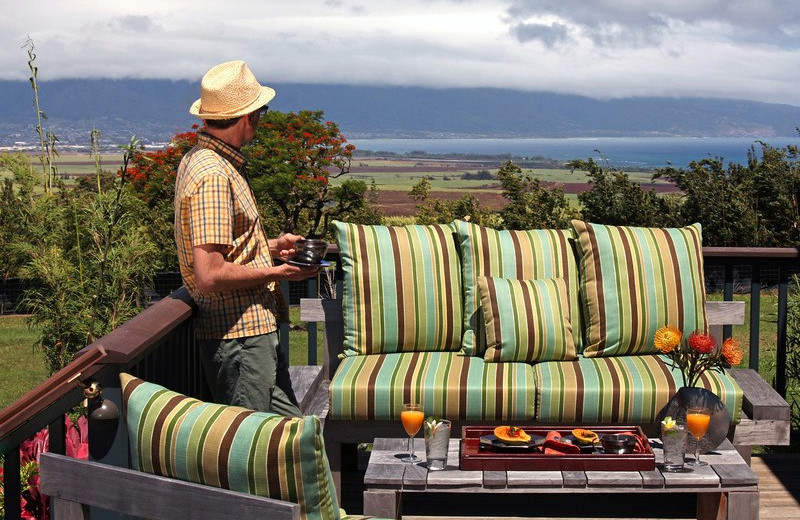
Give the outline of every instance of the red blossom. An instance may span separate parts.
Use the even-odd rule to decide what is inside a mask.
[[[713,337],[707,334],[697,332],[693,332],[688,339],[688,343],[691,348],[696,351],[703,354],[709,354],[714,350],[716,343]]]

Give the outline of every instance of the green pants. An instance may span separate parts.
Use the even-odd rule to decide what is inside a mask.
[[[288,370],[288,355],[280,346],[277,332],[264,335],[226,340],[199,340],[205,375],[215,401],[224,404],[234,405],[264,412],[271,412],[286,416],[302,416],[293,390]]]

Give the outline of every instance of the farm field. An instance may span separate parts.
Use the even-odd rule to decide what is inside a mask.
[[[501,195],[499,183],[494,180],[462,178],[488,172],[494,175],[507,158],[499,157],[495,160],[438,159],[427,157],[423,159],[410,158],[404,159],[392,158],[354,157],[349,173],[331,182],[335,185],[345,179],[356,179],[375,184],[380,191],[379,202],[384,215],[407,216],[415,213],[417,204],[408,194],[412,187],[425,177],[431,183],[431,196],[444,199],[457,199],[466,194],[472,194],[491,209],[498,210],[507,202]],[[528,172],[545,184],[563,188],[569,200],[576,201],[576,195],[589,188],[587,176],[582,172],[561,168],[539,168],[527,169],[523,167],[523,172]],[[57,168],[69,184],[81,176],[95,175],[95,162],[91,156],[84,154],[64,154],[57,158]],[[652,187],[660,192],[667,192],[675,189],[665,181],[651,181],[651,172],[641,171],[627,172],[630,178],[648,188]],[[101,167],[105,170],[116,171],[122,164],[122,155],[101,155]],[[39,163],[34,157],[34,172]],[[0,178],[7,174],[0,171]]]

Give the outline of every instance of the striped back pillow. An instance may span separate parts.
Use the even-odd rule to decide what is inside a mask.
[[[569,302],[566,283],[563,278],[535,280],[520,280],[489,277],[477,277],[488,346],[483,359],[489,362],[517,361],[530,363],[543,361],[572,360],[577,357],[571,329]]]
[[[302,518],[316,520],[341,518],[326,455],[318,417],[288,418],[274,414],[257,412],[243,408],[202,402],[124,373],[120,375],[133,466],[140,471],[291,502],[300,504]]]
[[[478,277],[485,276],[512,279],[529,280],[551,278],[563,278],[567,285],[573,341],[579,353],[582,347],[580,302],[578,293],[579,285],[575,240],[572,230],[551,230],[547,229],[518,231],[508,230],[500,231],[457,220],[453,223],[457,232],[461,250],[464,293],[464,333],[462,347],[464,354],[484,356],[486,346],[486,336],[480,311],[481,303],[477,285]]]
[[[588,357],[651,353],[656,353],[654,338],[657,329],[666,325],[672,325],[687,333],[706,329],[705,298],[701,228],[700,224],[679,228],[649,228],[597,225],[575,220],[571,222],[576,231],[581,252],[579,265],[586,325],[586,347],[583,355]]]
[[[334,222],[344,271],[342,298],[344,326],[344,355],[351,355],[419,351],[454,351],[460,348],[463,320],[462,315],[460,265],[452,227],[448,225],[374,226]]]

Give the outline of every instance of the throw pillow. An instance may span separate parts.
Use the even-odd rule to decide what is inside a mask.
[[[351,355],[419,351],[455,351],[460,348],[463,320],[462,315],[460,265],[452,227],[448,225],[376,226],[334,222],[344,273],[342,296],[345,355]]]
[[[706,329],[705,296],[701,228],[700,224],[679,228],[651,228],[598,225],[575,220],[572,224],[577,234],[580,251],[579,263],[582,301],[586,326],[586,343],[584,355],[588,357],[652,353],[657,353],[653,343],[656,330],[664,325],[673,325],[686,333]]]
[[[573,230],[497,230],[458,220],[453,223],[457,232],[461,251],[464,294],[464,329],[462,352],[466,355],[485,355],[485,340],[484,321],[480,313],[481,303],[476,280],[481,276],[529,280],[551,278],[563,278],[567,283],[573,341],[578,352],[583,348],[579,294],[579,286],[575,240]]]
[[[256,412],[244,408],[201,402],[122,372],[120,377],[133,466],[141,471],[237,491],[298,503],[301,507],[301,517],[310,520],[339,519],[340,512],[321,433],[319,417],[288,418],[276,414]]]
[[[573,342],[567,285],[563,278],[556,278],[540,280],[520,280],[489,277],[477,277],[486,334],[487,348],[483,359],[488,362],[518,361],[531,363],[543,361],[572,360],[576,358],[576,350]]]

